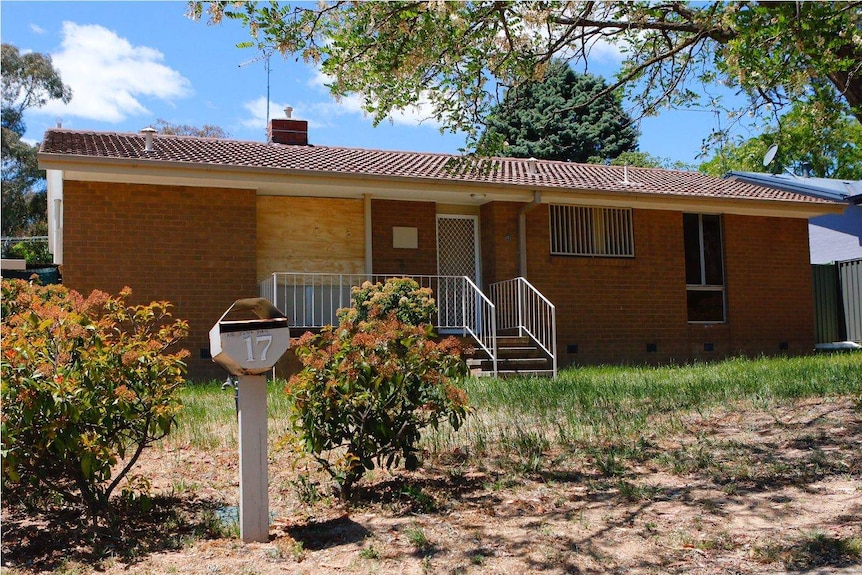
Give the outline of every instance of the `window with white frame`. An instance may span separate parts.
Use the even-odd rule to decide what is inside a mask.
[[[634,241],[631,209],[561,205],[550,205],[550,225],[551,255],[560,255],[618,257],[634,257]]]
[[[684,213],[684,238],[688,321],[694,323],[720,323],[726,321],[722,234],[720,215]]]

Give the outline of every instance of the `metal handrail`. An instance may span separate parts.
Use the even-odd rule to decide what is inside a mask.
[[[517,329],[520,335],[529,335],[552,361],[554,378],[557,374],[557,356],[555,306],[538,290],[522,276],[488,285],[490,298],[496,308],[498,317],[497,327],[502,330],[507,329]]]
[[[467,276],[416,275],[394,274],[352,274],[285,272],[276,272],[260,283],[260,295],[275,305],[289,320],[291,327],[317,328],[338,323],[337,310],[352,306],[351,289],[367,282],[375,283],[398,277],[409,277],[423,287],[432,289],[437,305],[437,314],[432,323],[442,332],[459,332],[465,337],[470,336],[489,357],[497,374],[496,314],[495,305]]]

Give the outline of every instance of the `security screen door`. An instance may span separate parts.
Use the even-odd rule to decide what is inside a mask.
[[[465,313],[475,314],[475,296],[460,277],[465,276],[480,286],[479,267],[478,227],[478,217],[466,215],[437,215],[438,276],[458,276],[454,278],[440,277],[436,295],[439,311],[439,329],[460,328],[471,322],[471,318],[465,318]]]

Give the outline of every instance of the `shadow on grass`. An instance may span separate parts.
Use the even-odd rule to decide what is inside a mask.
[[[219,538],[225,536],[224,527],[215,512],[224,506],[224,501],[208,500],[191,500],[175,497],[160,496],[152,498],[152,506],[146,512],[140,509],[125,509],[121,511],[121,520],[111,527],[93,528],[80,510],[68,508],[36,511],[4,501],[2,565],[36,571],[52,571],[71,561],[97,567],[106,560],[116,558],[132,563],[142,560],[150,553],[179,549],[194,540]]]
[[[302,543],[305,550],[316,551],[342,545],[361,542],[371,535],[367,529],[345,515],[339,517],[317,522],[310,522],[303,525],[293,526],[286,529],[287,533],[295,540]]]
[[[424,476],[410,473],[370,485],[363,484],[356,487],[350,501],[352,506],[373,505],[383,505],[401,514],[438,512],[446,505],[447,501],[460,499],[464,495],[483,489],[489,477],[484,475],[470,477],[466,476]]]
[[[736,441],[701,441],[683,448],[670,450],[656,456],[656,461],[667,466],[673,472],[681,475],[690,474],[701,475],[731,493],[740,495],[762,493],[789,486],[808,491],[810,484],[835,476],[862,476],[862,452],[858,448],[858,441],[862,434],[862,421],[857,419],[833,424],[831,428],[807,430],[803,427],[794,430],[793,436],[781,440],[749,444]]]
[[[799,573],[806,573],[812,570],[828,567],[833,568],[841,568],[862,565],[862,541],[859,537],[853,538],[839,538],[820,533],[808,536],[792,544],[770,544],[755,549],[756,557],[766,563],[781,563],[788,572]]]

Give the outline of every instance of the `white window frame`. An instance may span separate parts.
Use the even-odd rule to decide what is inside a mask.
[[[633,212],[631,208],[620,208],[550,204],[549,209],[550,251],[551,255],[624,258],[635,258],[635,247],[633,221]]]

